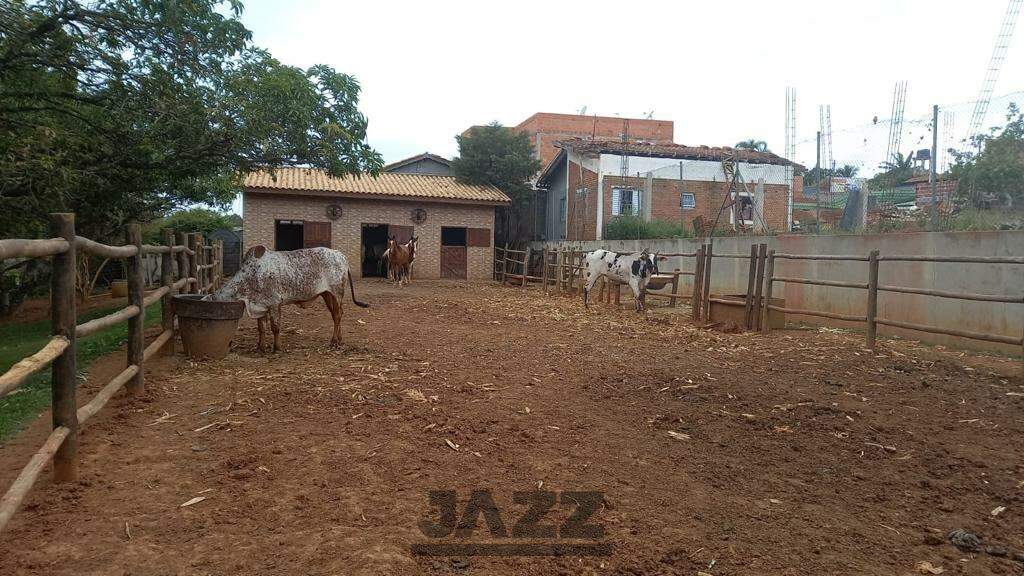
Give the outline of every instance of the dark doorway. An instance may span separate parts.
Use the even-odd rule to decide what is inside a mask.
[[[362,263],[361,268],[363,277],[384,277],[386,273],[386,268],[382,259],[383,253],[387,249],[388,229],[388,224],[369,224],[363,223],[361,234]]]
[[[280,251],[286,251],[295,250],[303,248],[304,228],[303,221],[299,220],[275,220],[275,250]]]
[[[466,279],[467,275],[467,250],[466,243],[467,229],[463,227],[441,227],[441,267],[440,274],[441,278]]]

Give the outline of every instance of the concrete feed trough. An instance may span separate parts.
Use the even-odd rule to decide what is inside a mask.
[[[203,295],[187,294],[173,296],[174,311],[178,318],[180,332],[184,349],[187,355],[194,360],[219,360],[226,356],[240,319],[245,309],[244,303],[239,301],[224,302],[220,301],[202,301]]]

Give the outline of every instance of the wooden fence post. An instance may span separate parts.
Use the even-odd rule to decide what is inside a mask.
[[[768,319],[769,311],[768,307],[771,303],[773,291],[773,285],[775,254],[775,250],[769,250],[767,258],[767,268],[765,274],[765,300],[764,305],[761,311],[761,329],[762,333],[766,333],[770,331]]]
[[[509,260],[510,260],[508,251],[509,249],[509,243],[506,241],[503,254],[504,255],[503,262],[503,266],[501,274],[501,281],[503,285],[506,283],[507,275],[508,274]]]
[[[200,272],[198,267],[201,262],[201,255],[202,251],[198,242],[198,235],[194,233],[187,234],[189,248],[194,252],[190,260],[190,277],[195,278],[196,282],[192,293],[196,294],[200,292],[201,288]]]
[[[549,259],[549,255],[548,251],[545,247],[542,251],[542,280],[544,292],[545,295],[548,295],[549,291],[548,279]]]
[[[695,321],[702,319],[701,309],[703,300],[702,296],[703,278],[703,273],[705,262],[705,244],[698,247],[695,259],[694,277],[691,300],[692,318]]]
[[[767,255],[767,243],[762,243],[758,245],[756,277],[755,278],[755,289],[753,305],[753,312],[751,318],[752,329],[756,330],[760,329],[760,324],[762,316],[762,308],[763,302],[762,298],[765,267],[765,262]]]
[[[164,228],[163,233],[164,244],[168,247],[168,251],[161,255],[161,285],[168,288],[168,292],[161,298],[161,303],[162,331],[173,330],[173,321],[172,298],[174,292],[173,285],[174,281],[173,266],[174,257],[172,251],[174,243],[174,235],[172,230]],[[168,355],[173,355],[174,351],[174,341],[172,337],[165,346],[163,352]]]
[[[76,305],[75,290],[76,272],[75,223],[74,214],[64,213],[50,214],[50,236],[64,239],[70,244],[67,251],[52,257],[51,288],[51,318],[53,335],[65,337],[69,343],[63,353],[53,361],[51,370],[52,424],[55,429],[62,426],[69,428],[70,432],[54,456],[54,481],[59,482],[77,481],[77,468],[78,428],[76,390]]]
[[[142,265],[143,261],[141,234],[141,226],[136,223],[129,223],[126,230],[126,245],[131,245],[137,248],[136,253],[126,259],[126,274],[129,306],[137,306],[140,312],[128,320],[127,362],[128,366],[134,365],[138,367],[136,374],[127,382],[128,391],[135,396],[141,395],[144,391],[143,357],[144,343],[144,321],[145,317],[143,275]]]
[[[529,272],[529,268],[531,252],[531,248],[527,246],[524,251],[523,257],[522,272],[522,281],[521,288],[525,289],[527,282],[527,276]]]
[[[675,268],[673,273],[673,277],[671,285],[672,287],[672,295],[670,299],[670,307],[676,307],[677,303],[677,295],[679,283],[680,272],[680,268]]]
[[[750,249],[748,273],[748,282],[744,300],[745,312],[744,320],[745,328],[748,330],[752,328],[753,293],[754,291],[757,262],[757,252],[758,248],[756,244],[751,244]]]
[[[866,318],[867,325],[866,334],[866,340],[867,348],[874,350],[876,343],[876,337],[877,325],[875,320],[877,313],[877,296],[879,264],[878,258],[879,254],[879,250],[872,250],[869,255],[869,264],[868,287]]]
[[[713,251],[713,243],[709,242],[706,246],[705,255],[705,264],[703,272],[704,278],[703,277],[702,297],[703,301],[702,306],[702,319],[706,322],[711,322],[710,303],[711,279],[712,273]]]

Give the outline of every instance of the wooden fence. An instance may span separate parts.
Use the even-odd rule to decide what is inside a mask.
[[[0,398],[12,392],[32,375],[51,365],[52,403],[52,432],[0,500],[0,532],[4,528],[49,462],[53,461],[55,482],[77,480],[79,428],[102,408],[124,386],[131,395],[140,395],[145,389],[144,370],[145,362],[160,351],[173,354],[174,322],[171,298],[174,293],[201,293],[213,290],[221,281],[221,246],[205,244],[200,234],[175,234],[165,229],[163,245],[142,245],[140,225],[127,225],[125,244],[120,246],[105,245],[75,234],[74,214],[59,213],[50,215],[50,238],[37,240],[17,239],[0,239],[0,259],[51,257],[51,286],[52,338],[41,350],[17,363],[0,376]],[[76,325],[75,275],[77,254],[81,253],[124,260],[128,290],[128,306],[108,315]],[[126,368],[111,380],[87,403],[79,407],[76,395],[76,340],[112,327],[122,322],[128,323]],[[161,258],[161,286],[148,293],[144,293],[142,261],[145,254],[159,254]],[[145,309],[158,301],[162,304],[161,332],[148,346],[144,346]]]
[[[673,307],[678,301],[689,300],[694,321],[710,321],[711,303],[738,305],[737,300],[713,295],[712,274],[714,258],[736,258],[749,260],[747,287],[743,302],[745,310],[743,328],[769,332],[768,312],[772,311],[861,323],[865,324],[865,344],[870,350],[875,348],[878,325],[1019,346],[1022,356],[1021,375],[1024,379],[1024,334],[1013,336],[906,322],[878,316],[878,296],[886,292],[971,301],[1024,304],[1024,295],[1001,295],[946,291],[922,287],[911,287],[879,284],[879,268],[882,263],[915,262],[970,264],[1024,264],[1024,257],[974,257],[915,255],[882,255],[876,250],[864,255],[833,255],[777,253],[764,243],[751,245],[749,254],[714,253],[712,242],[700,246],[695,253],[661,253],[660,256],[694,258],[692,270],[660,275],[665,284],[672,285],[669,293],[650,292],[646,295],[668,298]],[[580,293],[585,280],[584,261],[588,251],[571,248],[533,250],[511,250],[507,247],[495,249],[495,280],[525,287],[529,281],[541,283],[545,292]],[[868,291],[864,314],[848,314],[780,306],[772,303],[775,283],[791,283]],[[776,260],[796,260],[867,262],[866,276],[863,282],[780,276],[776,275]],[[620,302],[618,284],[607,292],[602,278],[598,300]],[[692,294],[686,295],[679,292],[679,276],[694,276]],[[540,253],[539,275],[530,274],[538,268],[530,255]]]
[[[769,309],[791,314],[808,315],[861,323],[865,324],[866,346],[874,350],[878,324],[915,331],[939,334],[1019,346],[1024,360],[1024,334],[1018,337],[900,321],[878,316],[878,297],[880,292],[900,293],[960,300],[1006,303],[1024,303],[1024,295],[1000,295],[946,291],[920,287],[910,287],[879,284],[879,268],[883,262],[912,262],[978,264],[1004,264],[1017,265],[1024,264],[1024,257],[972,257],[913,255],[896,255],[884,256],[875,250],[866,255],[822,255],[775,253],[771,251],[768,258],[767,293],[770,299],[773,284],[777,282],[805,284],[863,290],[867,291],[866,306],[863,314],[848,315],[821,311],[787,308],[769,305],[761,313],[766,314]],[[865,282],[857,282],[774,276],[775,259],[850,261],[868,263]],[[768,330],[767,323],[762,323],[764,332]],[[1024,363],[1022,363],[1022,376],[1024,376]]]

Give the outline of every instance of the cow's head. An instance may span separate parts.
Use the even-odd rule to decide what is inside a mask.
[[[667,259],[667,257],[650,253],[645,249],[633,264],[632,274],[645,278],[655,275],[660,274],[658,263]]]

